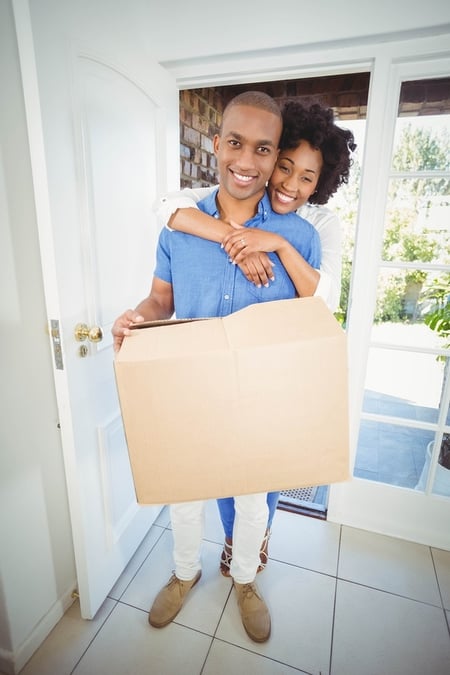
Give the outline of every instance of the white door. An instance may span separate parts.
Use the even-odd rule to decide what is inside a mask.
[[[450,65],[449,55],[417,59],[417,44],[413,44],[410,57],[391,62],[385,58],[375,59],[372,76],[360,201],[358,233],[353,264],[351,305],[348,326],[353,450],[359,449],[353,481],[331,486],[328,515],[331,520],[446,549],[450,548],[450,501],[437,484],[437,447],[434,453],[427,483],[420,487],[407,463],[416,458],[420,476],[428,442],[440,439],[449,429],[450,384],[436,360],[438,353],[448,359],[449,351],[431,344],[437,341],[423,324],[428,334],[401,333],[402,324],[394,321],[374,325],[375,302],[383,302],[383,290],[393,286],[396,275],[403,270],[422,274],[424,279],[440,278],[450,270],[447,260],[448,251],[439,247],[427,260],[419,247],[409,258],[393,246],[382,251],[389,227],[399,221],[410,224],[414,243],[421,238],[431,245],[434,238],[448,236],[448,170],[441,164],[435,167],[428,161],[427,171],[418,170],[404,159],[401,171],[393,169],[394,132],[400,118],[399,105],[402,83],[421,80],[424,85],[448,76]],[[422,203],[426,203],[427,221],[422,215],[411,198],[400,206],[388,199],[389,185],[399,185],[401,181],[410,198],[413,180],[420,184]],[[439,212],[432,208],[436,186],[439,182],[441,193],[438,197]],[[416,117],[414,128],[425,127],[428,116]],[[422,327],[412,318],[403,328]],[[440,212],[446,213],[441,225]],[[411,122],[406,114],[401,121]],[[382,402],[377,409],[377,398]],[[406,482],[414,477],[412,485]]]
[[[159,512],[160,507],[141,507],[136,502],[114,380],[111,326],[115,317],[147,295],[153,271],[157,226],[151,209],[157,193],[178,187],[178,94],[173,80],[149,56],[144,28],[150,22],[148,3],[138,1],[131,3],[96,0],[95,4],[62,0],[13,0],[26,101],[49,328],[54,352],[54,370],[69,498],[82,616],[92,619]],[[100,328],[104,335],[100,342],[75,338],[77,324]]]

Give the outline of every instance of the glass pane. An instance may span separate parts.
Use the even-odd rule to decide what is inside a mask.
[[[367,420],[363,420],[361,424],[358,442],[356,461],[354,471],[354,476],[388,484],[409,488],[416,488],[420,478],[426,455],[427,445],[434,440],[434,433],[429,431]]]
[[[450,264],[450,178],[412,178],[394,178],[390,179],[383,243],[383,260],[392,261]]]
[[[372,341],[377,340],[389,341],[394,344],[432,349],[443,348],[450,341],[438,331],[431,329],[427,323],[427,317],[438,308],[446,305],[450,296],[450,274],[416,268],[405,269],[390,267],[380,269],[378,279],[376,304],[372,334]],[[380,328],[385,324],[389,325],[384,328]]]
[[[396,124],[392,162],[392,172],[443,171],[450,169],[450,115],[446,114],[439,115],[413,116],[399,117]]]
[[[401,350],[378,348],[372,347],[369,352],[363,409],[366,412],[395,417],[402,417],[406,419],[437,423],[443,383],[443,367],[434,355]],[[396,325],[387,327],[395,330]]]

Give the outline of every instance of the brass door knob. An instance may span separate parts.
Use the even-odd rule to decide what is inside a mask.
[[[102,329],[98,326],[94,326],[90,328],[84,323],[80,323],[76,325],[74,333],[76,340],[81,342],[87,339],[92,342],[96,343],[101,341],[103,337]]]

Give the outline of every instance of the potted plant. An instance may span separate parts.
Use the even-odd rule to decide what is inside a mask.
[[[432,302],[431,308],[424,316],[424,322],[444,340],[443,347],[446,349],[450,347],[450,275],[446,275],[443,280],[437,281],[430,285],[423,295],[424,299]],[[434,491],[440,494],[450,495],[450,433],[444,433],[442,437],[435,477]],[[427,447],[426,458],[422,473],[416,488],[424,489],[426,482],[434,441],[430,441]],[[450,358],[443,356],[437,356],[438,360],[444,361],[444,372],[442,393],[444,392],[449,375]]]
[[[433,491],[438,494],[443,495],[450,495],[450,434],[445,433],[442,438],[440,451],[434,480]],[[424,490],[426,485],[433,447],[435,441],[430,441],[427,446],[425,461],[419,480],[415,487],[418,490]]]
[[[439,458],[439,464],[446,469],[450,471],[450,434],[443,434],[443,436],[441,444],[441,448]]]

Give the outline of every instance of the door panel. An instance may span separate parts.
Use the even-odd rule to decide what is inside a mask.
[[[86,184],[86,216],[84,223],[88,230],[83,234],[86,246],[85,255],[85,273],[90,286],[88,296],[93,302],[92,311],[102,325],[110,326],[117,315],[117,308],[129,306],[130,290],[136,287],[146,290],[154,265],[155,242],[157,238],[156,222],[151,210],[157,183],[157,103],[126,76],[109,66],[86,58],[81,58],[77,61],[78,71],[77,85],[80,93],[81,115],[81,136],[83,144],[83,167]],[[129,236],[130,230],[140,232],[140,247],[136,251],[136,242]],[[112,240],[119,245],[112,248],[103,244]]]
[[[43,0],[17,0],[14,5],[21,59],[34,176],[39,233],[48,315],[53,330],[52,341],[62,357],[55,361],[55,377],[82,616],[92,618],[158,514],[161,507],[141,507],[136,502],[115,384],[110,329],[115,316],[147,295],[151,281],[158,231],[152,207],[158,193],[178,187],[178,93],[174,83],[164,70],[149,59],[142,27],[149,20],[147,3],[136,3],[131,15],[124,2],[113,6],[105,0],[98,0],[87,27],[85,4]],[[104,338],[99,342],[77,339],[74,328],[81,323],[102,328]]]

